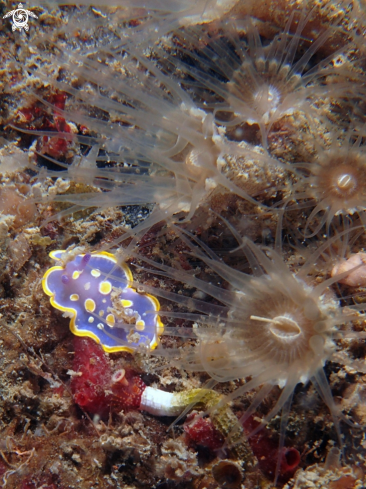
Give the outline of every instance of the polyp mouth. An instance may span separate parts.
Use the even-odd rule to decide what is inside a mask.
[[[290,317],[285,315],[281,315],[271,319],[272,318],[267,318],[255,316],[251,316],[250,319],[265,322],[269,324],[269,331],[277,338],[281,340],[292,340],[298,337],[301,333],[301,329],[297,323]]]

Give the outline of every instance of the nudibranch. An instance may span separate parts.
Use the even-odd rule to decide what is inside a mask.
[[[70,328],[75,335],[89,337],[101,344],[106,352],[127,351],[132,352],[142,344],[151,349],[155,348],[163,331],[163,325],[158,314],[160,304],[154,296],[138,292],[129,285],[133,280],[131,271],[125,263],[119,264],[115,255],[105,252],[98,252],[90,254],[79,254],[72,258],[64,250],[58,250],[50,253],[50,257],[56,261],[56,265],[49,269],[45,274],[42,281],[43,290],[50,298],[51,305],[69,315],[71,319]]]

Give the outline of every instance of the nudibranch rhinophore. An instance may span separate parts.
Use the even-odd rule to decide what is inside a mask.
[[[132,352],[142,344],[150,348],[155,348],[163,331],[163,325],[158,314],[160,304],[154,296],[138,292],[129,285],[133,280],[132,274],[128,266],[124,263],[120,265],[113,254],[105,252],[98,252],[90,254],[79,254],[68,261],[66,252],[62,250],[50,252],[50,257],[56,261],[56,265],[49,269],[43,277],[42,284],[44,292],[51,297],[50,301],[52,306],[69,314],[71,318],[70,329],[76,335],[89,337],[100,343],[106,352],[127,351]]]

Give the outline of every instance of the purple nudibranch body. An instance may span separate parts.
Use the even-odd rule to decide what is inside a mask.
[[[76,335],[89,337],[101,344],[105,351],[111,352],[120,351],[133,351],[141,345],[154,349],[158,345],[159,336],[163,330],[163,326],[157,313],[161,306],[154,296],[138,292],[129,285],[133,280],[132,274],[129,268],[125,263],[119,264],[115,256],[111,253],[103,252],[77,255],[72,259],[68,261],[66,251],[58,250],[50,253],[51,258],[56,261],[56,265],[49,269],[45,274],[42,281],[44,292],[51,297],[50,301],[53,307],[69,314],[71,318],[70,329]]]

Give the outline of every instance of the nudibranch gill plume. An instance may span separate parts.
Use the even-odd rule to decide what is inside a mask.
[[[115,255],[105,252],[98,252],[90,254],[79,254],[72,257],[62,250],[58,250],[50,253],[51,258],[56,261],[56,265],[49,269],[43,277],[42,284],[44,292],[51,297],[50,301],[52,306],[70,315],[70,329],[76,336],[87,336],[101,344],[106,352],[127,351],[132,352],[142,344],[151,349],[157,346],[160,335],[163,331],[163,326],[157,313],[160,307],[158,300],[154,296],[138,292],[129,285],[133,280],[132,274],[129,268],[125,263],[119,264]]]

